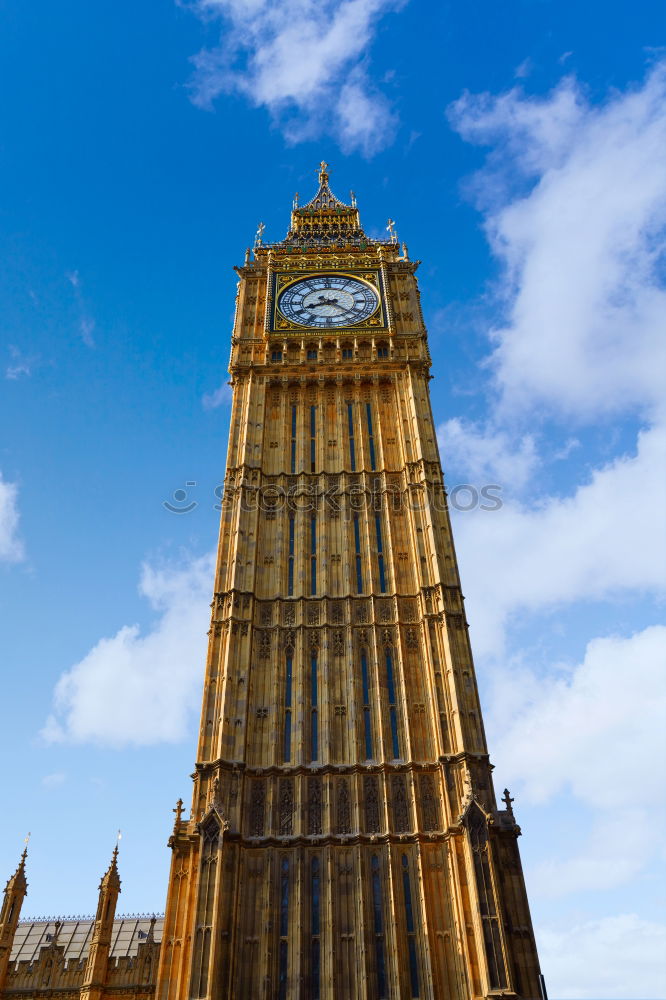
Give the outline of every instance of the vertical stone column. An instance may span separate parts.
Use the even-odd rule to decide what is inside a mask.
[[[100,883],[98,904],[89,952],[80,993],[81,1000],[100,1000],[104,993],[108,974],[108,967],[116,905],[121,885],[117,865],[118,849],[116,845],[113,852],[111,863]]]

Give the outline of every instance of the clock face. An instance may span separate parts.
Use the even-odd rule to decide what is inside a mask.
[[[298,281],[288,287],[280,296],[278,305],[283,315],[293,322],[306,327],[325,328],[350,326],[370,317],[375,311],[379,303],[378,295],[370,286],[361,281],[349,276],[332,274],[311,276]]]

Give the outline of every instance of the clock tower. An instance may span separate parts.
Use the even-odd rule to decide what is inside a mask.
[[[545,999],[519,855],[511,798],[495,798],[428,390],[431,364],[416,278],[417,267],[389,225],[387,241],[365,236],[354,197],[346,205],[331,193],[326,163],[321,164],[318,193],[304,206],[294,201],[289,232],[282,242],[263,243],[263,225],[239,273],[230,365],[233,401],[193,797],[188,817],[179,801],[171,840],[172,859],[157,987],[157,1000],[403,1000],[464,1000],[494,996]]]

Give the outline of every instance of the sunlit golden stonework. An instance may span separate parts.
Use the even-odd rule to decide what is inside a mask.
[[[287,239],[265,245],[263,224],[239,274],[230,366],[233,402],[201,723],[190,815],[177,806],[166,911],[135,949],[135,965],[149,953],[160,963],[142,982],[122,984],[104,925],[104,905],[93,926],[84,979],[58,996],[157,996],[158,1000],[404,1000],[465,1000],[494,996],[544,999],[517,842],[518,833],[508,792],[498,809],[484,732],[429,396],[430,359],[415,273],[418,266],[398,242],[391,221],[385,242],[364,235],[354,197],[348,206],[333,196],[323,163],[316,196],[304,207],[295,200]],[[38,995],[1,951],[16,920],[10,879],[0,924],[0,989],[6,997]]]

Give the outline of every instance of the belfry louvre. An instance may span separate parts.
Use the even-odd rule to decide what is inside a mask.
[[[517,844],[518,830],[508,792],[498,809],[492,780],[429,395],[430,360],[416,277],[417,266],[392,232],[385,242],[365,236],[354,197],[346,205],[331,193],[326,163],[321,164],[318,193],[304,206],[294,202],[289,233],[281,243],[263,243],[263,226],[240,268],[230,362],[233,402],[198,750],[190,815],[179,802],[171,840],[171,869],[160,945],[152,925],[148,945],[160,955],[140,990],[117,979],[109,953],[70,996],[153,996],[163,1000],[404,1000],[464,1000],[495,996],[545,999]],[[2,979],[2,941],[10,897],[6,895],[0,923],[0,989],[8,996],[38,995],[13,989],[11,961]],[[90,943],[112,933],[116,894],[105,918],[102,898]]]

